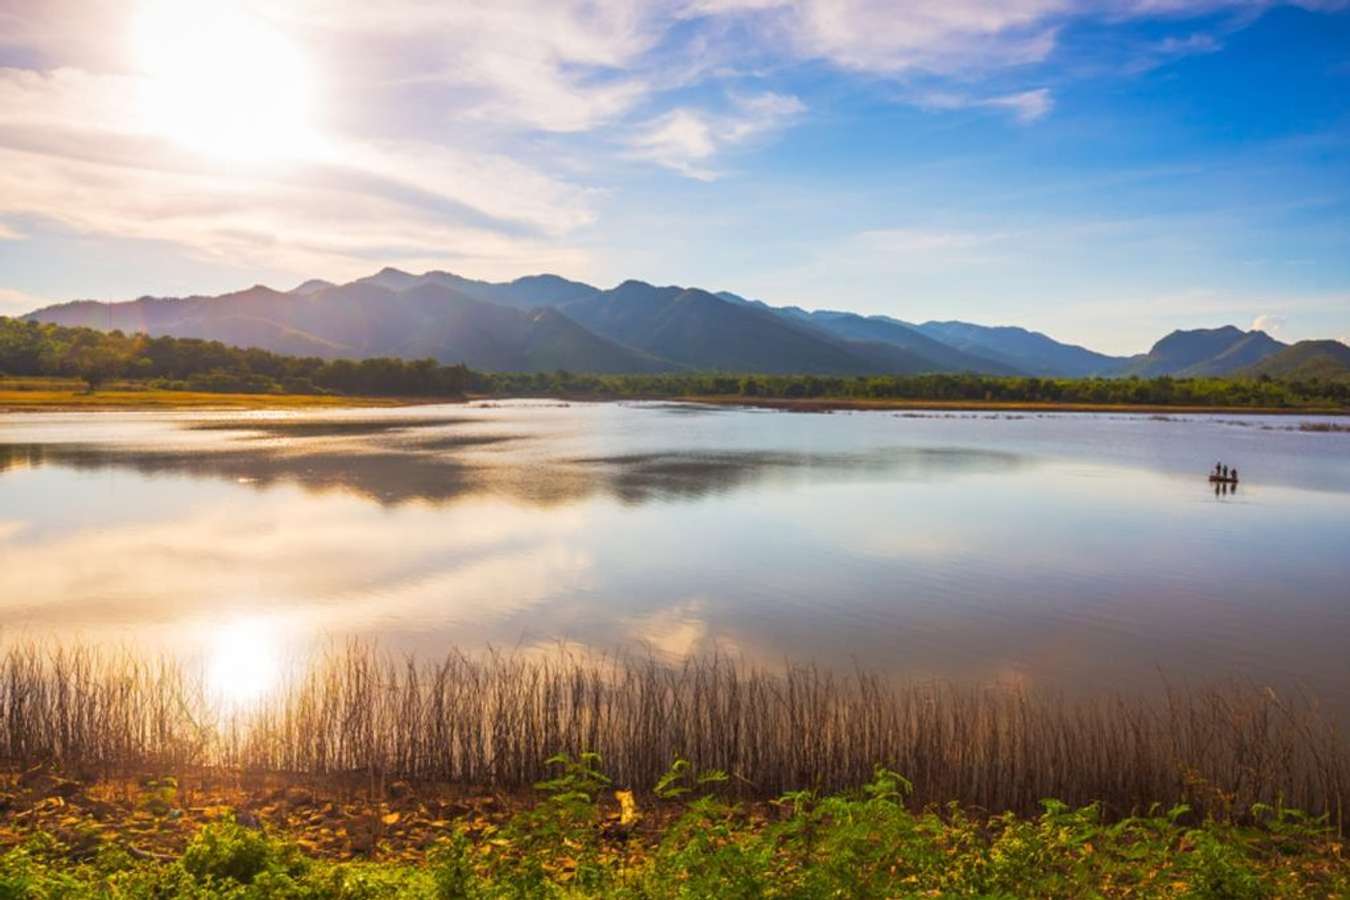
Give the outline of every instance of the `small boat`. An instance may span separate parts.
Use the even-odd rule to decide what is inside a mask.
[[[1222,484],[1238,484],[1238,479],[1235,477],[1228,477],[1210,474],[1209,480],[1211,483]]]

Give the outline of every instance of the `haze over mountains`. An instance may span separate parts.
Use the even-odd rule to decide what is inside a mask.
[[[64,325],[207,339],[302,356],[431,358],[490,371],[572,371],[606,373],[694,370],[852,375],[946,372],[1048,376],[1218,376],[1248,371],[1290,349],[1263,332],[1227,327],[1173,332],[1146,353],[1131,357],[1109,356],[1015,326],[992,327],[954,321],[914,324],[890,317],[773,306],[736,295],[630,280],[608,290],[550,275],[529,276],[504,283],[481,282],[438,270],[417,275],[389,268],[342,286],[314,278],[285,293],[261,285],[216,297],[144,298],[127,302],[77,301],[39,309],[25,318]],[[1301,343],[1335,346],[1300,352],[1274,370],[1328,372],[1344,357],[1344,345],[1330,341]]]

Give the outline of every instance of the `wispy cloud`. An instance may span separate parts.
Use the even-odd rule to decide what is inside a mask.
[[[683,107],[672,110],[642,125],[627,142],[631,155],[636,158],[649,160],[691,178],[708,181],[718,178],[720,173],[709,165],[715,156],[724,150],[785,127],[805,111],[804,105],[794,96],[768,92],[752,95],[732,95],[729,110],[717,113]]]
[[[1213,35],[1201,32],[1197,32],[1183,37],[1177,36],[1169,36],[1146,45],[1126,67],[1127,73],[1136,74],[1148,71],[1185,57],[1219,52],[1223,46],[1222,42]]]
[[[692,5],[698,11],[759,17],[760,27],[786,51],[805,57],[822,59],[846,69],[885,74],[897,74],[915,70],[940,73],[967,72],[1025,64],[1044,60],[1054,47],[1057,28],[1054,18],[1068,9],[1064,0],[952,0],[942,3],[897,3],[880,0],[703,0]]]
[[[1048,88],[1040,88],[991,98],[981,101],[981,105],[1009,110],[1019,122],[1029,123],[1039,120],[1048,114],[1053,107],[1053,98]]]
[[[976,97],[945,91],[932,91],[916,95],[916,102],[925,108],[945,110],[975,108],[986,108],[1009,112],[1019,123],[1030,124],[1048,115],[1054,106],[1054,98],[1049,88],[1038,88],[1019,92],[985,97]]]
[[[372,44],[392,49],[378,58],[379,75],[387,84],[425,89],[440,106],[446,123],[465,117],[498,125],[513,124],[559,132],[585,131],[606,124],[633,108],[652,88],[640,71],[642,58],[661,41],[670,18],[666,4],[625,0],[576,0],[433,3],[409,0],[334,5],[320,0],[301,0],[284,17],[294,28],[311,31],[317,26],[336,32],[341,43],[368,49]]]

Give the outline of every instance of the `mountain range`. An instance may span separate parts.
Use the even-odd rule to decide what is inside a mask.
[[[329,358],[387,356],[434,359],[491,371],[576,371],[611,373],[696,370],[853,375],[953,372],[1054,377],[1111,376],[1214,376],[1265,371],[1270,374],[1350,371],[1349,348],[1335,341],[1304,342],[1291,348],[1261,331],[1227,327],[1173,332],[1157,342],[1146,355],[1114,357],[1014,326],[991,327],[956,321],[913,323],[885,316],[775,306],[733,294],[630,280],[608,290],[553,275],[534,275],[499,284],[436,270],[419,275],[388,268],[343,285],[313,278],[286,292],[261,285],[220,296],[146,297],[126,302],[74,301],[37,310],[25,318],[56,324],[214,340],[289,354]]]

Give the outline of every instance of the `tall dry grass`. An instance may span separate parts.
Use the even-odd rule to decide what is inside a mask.
[[[361,645],[325,653],[271,699],[248,711],[215,710],[200,676],[171,659],[32,644],[11,648],[0,661],[0,757],[11,766],[52,765],[89,776],[205,768],[324,776],[350,774],[511,789],[543,778],[551,754],[597,751],[617,783],[650,787],[676,756],[732,773],[734,790],[762,797],[797,788],[833,789],[863,783],[881,763],[914,780],[916,803],[959,803],[992,811],[1032,812],[1050,796],[1075,805],[1100,800],[1111,814],[1125,814],[1156,803],[1190,803],[1200,814],[1239,815],[1258,802],[1296,807],[1340,821],[1350,785],[1347,745],[1313,702],[1243,685],[1167,691],[1154,700],[1115,697],[1079,702],[1012,690],[929,683],[895,685],[873,675],[797,667],[774,673],[717,657],[693,659],[674,667],[647,658],[452,653],[436,661],[397,658]]]

